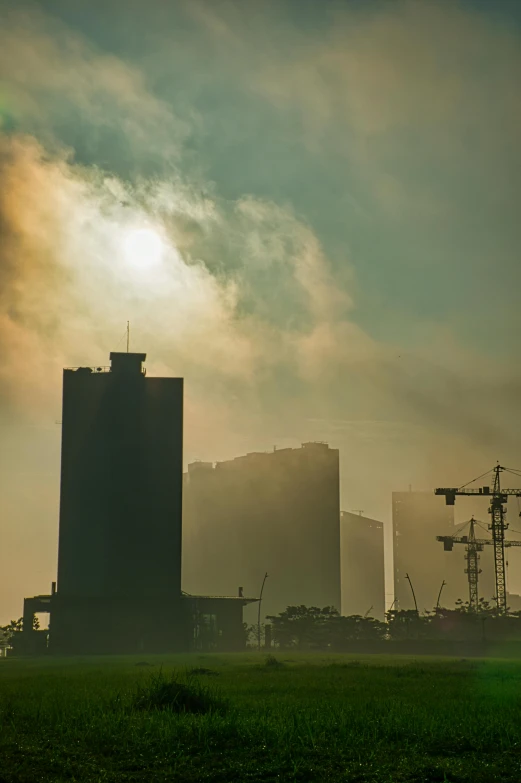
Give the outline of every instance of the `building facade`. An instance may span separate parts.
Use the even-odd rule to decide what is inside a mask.
[[[384,531],[383,523],[356,513],[343,511],[341,515],[341,551],[342,573],[342,615],[367,615],[383,620],[385,615]]]
[[[414,601],[411,588],[412,583],[419,611],[435,609],[441,585],[445,582],[439,604],[452,608],[459,597],[467,601],[468,589],[462,559],[453,552],[445,552],[441,543],[435,540],[437,535],[454,535],[454,506],[446,506],[444,498],[435,496],[433,492],[394,492],[392,497],[394,583],[395,609],[414,609]]]
[[[142,365],[147,355],[134,353],[110,353],[111,367],[64,369],[63,382],[62,448],[58,564],[58,579],[49,595],[32,596],[24,600],[23,631],[17,648],[23,653],[89,654],[167,652],[195,649],[237,650],[244,646],[243,606],[256,601],[230,592],[231,597],[216,596],[213,583],[203,597],[181,592],[183,456],[183,378],[149,378]],[[49,634],[34,630],[34,615],[43,611],[50,613]]]
[[[253,453],[225,462],[191,464],[185,477],[183,566],[184,584],[190,592],[208,593],[210,589],[225,595],[234,594],[240,585],[246,594],[258,596],[265,572],[269,575],[264,589],[261,618],[282,612],[288,605],[331,606],[341,610],[340,558],[339,452],[323,443],[307,443],[296,449],[282,449],[267,453]],[[256,621],[256,615],[249,614],[250,623]]]
[[[57,651],[95,651],[157,650],[184,647],[181,593],[182,482],[183,434],[183,380],[179,378],[149,378],[142,367],[147,355],[132,353],[110,353],[111,368],[64,369],[63,384],[62,450],[57,591],[53,599],[51,618],[51,647]]]

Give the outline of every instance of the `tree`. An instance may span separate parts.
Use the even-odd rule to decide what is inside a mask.
[[[49,636],[47,629],[41,630],[39,619],[35,616],[32,617],[32,630],[36,633],[28,634],[23,634],[23,617],[12,621],[7,625],[0,627],[0,646],[4,649],[13,649],[17,652],[42,652],[46,650]]]
[[[0,631],[2,631],[5,637],[10,642],[16,633],[22,632],[23,628],[23,618],[19,618],[18,620],[12,620],[9,624],[4,626],[0,626]]]
[[[9,646],[9,641],[7,635],[3,629],[3,628],[4,627],[0,628],[0,655],[5,655],[6,650]]]
[[[258,649],[258,623],[252,624],[243,623],[245,642],[246,648]],[[264,647],[265,641],[265,624],[261,623],[260,629],[261,633],[261,646]]]
[[[321,609],[317,607],[291,606],[277,616],[266,616],[272,622],[272,637],[275,644],[281,647],[303,649],[326,649],[329,645],[328,633],[329,629],[328,624],[332,619],[339,616],[338,611],[332,607],[325,607]]]
[[[339,651],[346,648],[351,641],[376,641],[385,639],[388,630],[387,624],[372,617],[366,617],[359,615],[353,615],[349,616],[342,616],[332,617],[329,622],[330,629],[329,636],[330,644],[331,648]]]
[[[19,618],[18,620],[12,620],[9,624],[4,626],[0,626],[0,630],[8,639],[12,639],[15,634],[23,631],[23,618]],[[33,616],[32,630],[36,631],[40,630],[40,624],[39,620],[37,616]]]
[[[425,637],[429,622],[429,616],[421,615],[415,610],[391,610],[386,613],[389,637],[392,639],[416,639]]]
[[[16,635],[21,633],[23,629],[23,618],[19,618],[18,620],[12,620],[8,625],[0,626],[0,649],[6,650],[11,647]]]

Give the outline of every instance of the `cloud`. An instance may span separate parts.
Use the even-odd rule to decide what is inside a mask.
[[[376,1],[370,4],[334,4],[318,24],[291,23],[281,8],[269,3],[252,26],[249,12],[232,3],[211,4],[203,1],[193,5],[193,14],[216,61],[233,73],[244,91],[266,101],[287,118],[299,117],[295,131],[313,154],[336,155],[338,167],[348,163],[346,187],[360,189],[394,218],[410,219],[411,215],[448,221],[453,214],[455,202],[463,196],[464,178],[491,191],[489,202],[499,201],[504,209],[515,192],[519,196],[519,179],[511,176],[512,160],[520,161],[521,99],[518,87],[521,77],[521,50],[518,31],[500,18],[448,0],[398,0],[392,3]]]
[[[508,120],[499,127],[512,141],[521,121],[520,100],[516,86],[520,75],[521,63],[517,33],[500,22],[451,2],[429,2],[417,3],[412,0],[400,0],[395,3],[376,3],[372,12],[363,9],[335,11],[333,23],[326,27],[323,35],[311,35],[309,31],[300,32],[300,43],[307,41],[310,45],[292,46],[285,51],[278,50],[279,58],[268,57],[258,72],[257,86],[281,106],[299,105],[304,114],[322,127],[341,120],[343,125],[368,138],[388,136],[390,132],[421,130],[430,137],[436,135],[439,144],[449,142],[453,151],[455,143],[463,141],[460,135],[471,130],[477,117],[487,120],[485,126],[475,127],[472,140],[486,141],[495,119]],[[492,106],[483,100],[485,96],[492,100]],[[483,51],[487,52],[486,68],[483,59]]]
[[[1,146],[3,189],[0,211],[5,238],[1,257],[3,349],[9,369],[17,344],[35,347],[56,362],[82,363],[93,353],[104,352],[130,316],[139,339],[153,347],[158,363],[192,375],[201,385],[210,372],[226,383],[276,385],[281,373],[292,376],[291,393],[323,400],[354,374],[359,396],[389,408],[465,431],[491,436],[481,414],[484,398],[495,385],[504,390],[505,405],[514,405],[515,374],[501,364],[490,383],[465,363],[465,351],[451,337],[432,362],[425,359],[425,344],[402,350],[390,340],[377,340],[358,323],[353,291],[356,282],[348,256],[329,260],[313,227],[289,205],[246,193],[235,199],[224,198],[215,184],[204,180],[184,159],[186,142],[199,120],[180,120],[171,106],[153,94],[141,69],[103,52],[49,15],[18,12],[8,13],[0,38],[0,56],[15,124]],[[223,46],[235,67],[242,57],[247,67],[236,72],[282,111],[295,106],[316,125],[317,134],[334,132],[354,144],[366,174],[391,203],[415,200],[394,175],[387,176],[381,157],[370,163],[374,143],[382,153],[397,133],[435,133],[438,146],[455,137],[458,150],[466,128],[459,106],[486,40],[498,50],[498,59],[484,80],[488,90],[518,58],[511,33],[446,4],[404,2],[379,8],[379,14],[343,13],[318,37],[293,27],[286,50],[273,45],[245,57],[258,33],[231,4],[218,12],[202,2],[188,11],[221,53]],[[165,243],[165,263],[153,275],[128,267],[122,249],[127,232],[144,225],[154,227]],[[70,144],[69,124],[83,127],[79,148],[87,137],[97,160],[107,126],[135,153],[124,175],[114,166],[93,165]],[[502,115],[516,105],[510,75],[506,91],[494,100]],[[160,171],[145,172],[139,164],[152,148]],[[443,29],[449,18],[453,21],[444,39],[445,57],[430,32]],[[468,99],[476,120],[484,108],[472,94]],[[16,386],[15,376],[4,370],[7,386]],[[433,323],[432,335],[443,335],[445,327]],[[261,24],[273,25],[273,6]],[[108,157],[119,158],[111,143]]]
[[[287,354],[296,334],[306,335],[318,325],[341,319],[350,299],[336,288],[316,237],[288,211],[251,197],[234,203],[197,196],[184,182],[138,181],[130,183],[74,163],[66,153],[51,157],[34,138],[16,136],[4,139],[1,148],[3,188],[0,207],[6,238],[1,256],[3,329],[1,336],[5,361],[5,377],[13,387],[25,382],[32,362],[31,351],[25,351],[26,373],[20,373],[21,356],[14,374],[9,361],[21,340],[38,339],[39,351],[73,365],[86,361],[88,351],[99,352],[118,332],[130,314],[142,342],[153,346],[159,362],[168,360],[181,370],[197,374],[211,372],[253,383],[257,372],[291,358]],[[152,227],[164,240],[164,258],[161,268],[135,268],[125,256],[125,237],[142,226]],[[289,296],[300,305],[300,330],[285,318],[284,308],[290,308]],[[289,298],[280,302],[281,312],[275,316],[269,311],[281,286]],[[230,264],[219,272],[219,252],[227,246]],[[188,241],[179,220],[190,221],[195,228]],[[259,297],[259,275],[268,270],[264,290]]]
[[[139,170],[175,165],[179,158],[183,144],[190,132],[190,125],[175,115],[171,108],[148,91],[143,72],[111,54],[101,53],[83,37],[76,34],[54,17],[34,7],[29,10],[6,11],[0,30],[0,70],[3,80],[3,111],[0,117],[0,128],[23,128],[25,132],[33,134],[44,144],[61,148],[65,143],[78,156],[102,166],[109,163]]]
[[[516,374],[499,362],[488,377],[480,368],[480,357],[460,348],[450,333],[432,332],[430,360],[413,351],[399,353],[393,344],[375,340],[351,319],[352,300],[347,291],[339,289],[315,234],[289,210],[251,196],[232,203],[215,195],[211,201],[195,192],[179,178],[177,183],[154,181],[127,182],[74,163],[66,154],[51,157],[32,137],[10,137],[1,146],[3,190],[0,205],[5,237],[0,264],[2,275],[0,338],[3,390],[13,403],[41,405],[56,390],[59,366],[101,362],[130,316],[139,345],[148,350],[157,367],[192,378],[200,395],[211,377],[219,388],[220,403],[237,383],[247,412],[254,405],[265,405],[256,395],[269,384],[282,417],[299,396],[301,415],[319,408],[342,409],[342,383],[357,389],[358,404],[363,397],[399,418],[405,414],[413,424],[429,422],[469,438],[469,444],[516,443],[520,431],[511,416],[516,409],[520,382]],[[128,232],[149,225],[164,238],[164,258],[161,268],[133,268],[123,251]],[[183,232],[177,243],[177,220],[181,217],[198,226],[188,243]],[[289,372],[294,379],[290,396],[278,395],[279,378]],[[226,247],[228,266],[218,266]]]
[[[238,335],[233,335],[233,349],[230,343],[230,314],[233,309],[233,288],[218,285],[201,264],[185,264],[174,245],[167,243],[164,269],[148,274],[127,264],[124,252],[124,239],[128,232],[154,220],[160,225],[156,212],[143,206],[130,187],[125,194],[125,206],[120,201],[123,184],[115,191],[113,178],[107,184],[102,175],[73,165],[64,158],[49,158],[33,139],[7,139],[3,146],[3,177],[2,212],[7,238],[2,255],[4,320],[39,336],[49,351],[60,352],[64,360],[80,356],[88,344],[94,351],[102,333],[113,336],[129,312],[146,320],[145,333],[167,333],[181,356],[196,348],[200,364],[210,360],[212,368],[221,358],[221,367],[226,371],[226,357],[233,352],[238,357],[237,372],[246,372],[248,348]],[[211,334],[213,338],[212,351],[205,342]],[[145,203],[148,195],[146,191],[140,197]]]

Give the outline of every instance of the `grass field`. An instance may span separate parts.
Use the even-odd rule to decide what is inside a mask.
[[[261,654],[148,657],[146,666],[137,658],[108,658],[49,660],[0,660],[0,783],[51,781],[188,781],[430,781],[521,782],[521,661],[456,660],[304,655],[278,654],[270,666]],[[182,700],[167,702],[173,671]],[[178,684],[187,683],[194,700],[186,700]],[[183,703],[202,712],[176,712]],[[190,668],[203,669],[198,673],[187,674]]]

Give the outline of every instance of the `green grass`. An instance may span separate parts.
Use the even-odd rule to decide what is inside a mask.
[[[266,665],[267,655],[148,656],[149,666],[137,666],[138,658],[0,660],[0,783],[31,783],[35,781],[147,781],[225,782],[258,781],[383,781],[521,782],[521,662],[504,660],[461,660],[372,656],[328,656],[282,653],[274,656],[280,665]]]

